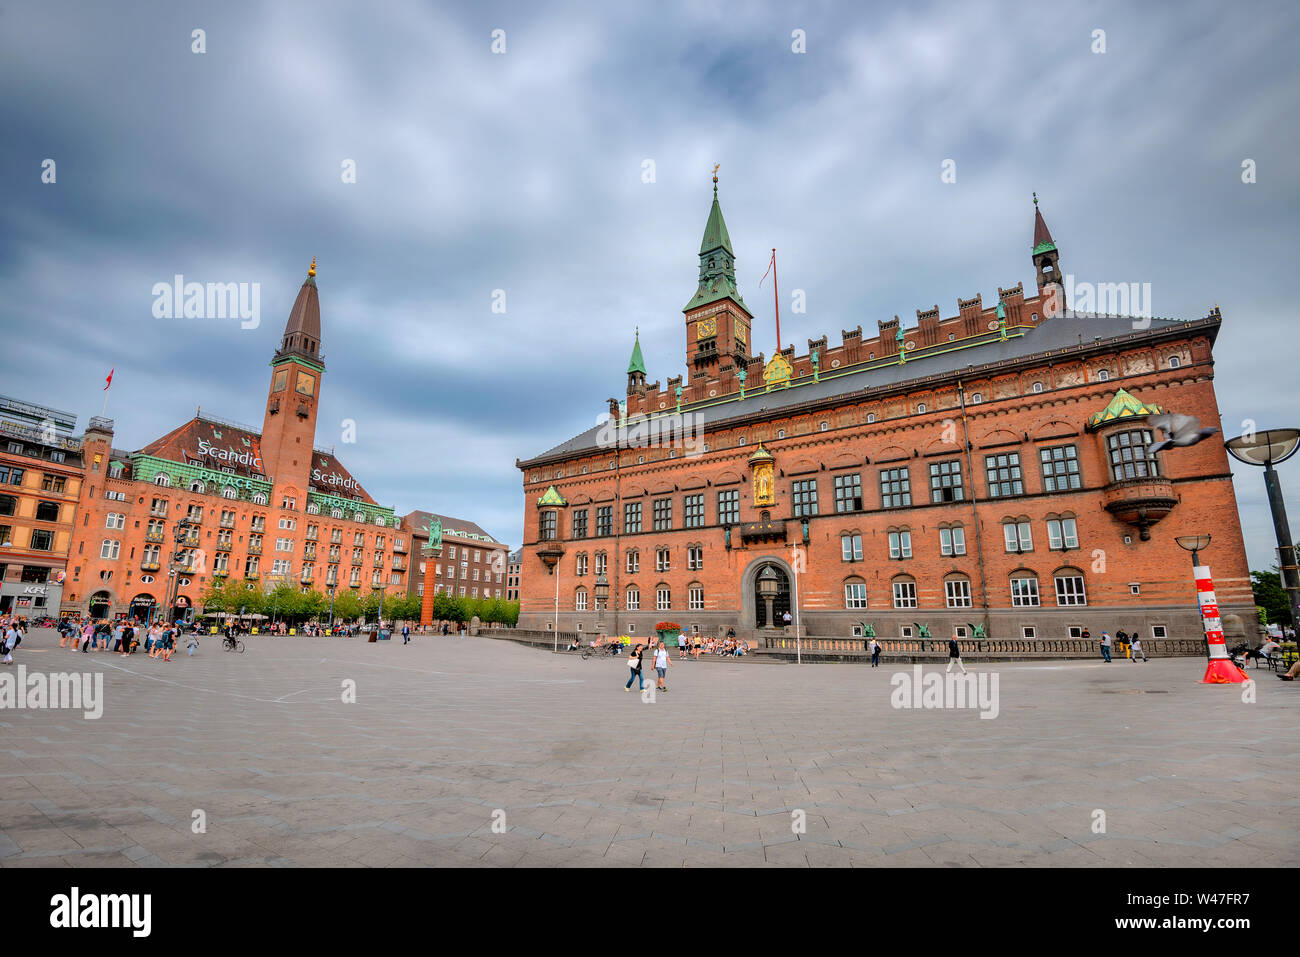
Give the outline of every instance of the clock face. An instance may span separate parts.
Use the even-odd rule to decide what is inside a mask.
[[[744,343],[747,341],[745,327],[741,324],[737,323],[735,329],[735,336],[740,342]]]
[[[717,328],[716,323],[716,318],[707,318],[700,320],[697,324],[697,339],[703,339],[708,338],[716,335]]]

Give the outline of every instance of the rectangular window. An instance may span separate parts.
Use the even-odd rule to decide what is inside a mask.
[[[692,546],[688,548],[688,570],[698,570],[702,569],[703,561],[703,548],[700,546]]]
[[[818,514],[817,480],[813,479],[793,482],[793,513],[795,518],[814,516]]]
[[[699,586],[691,586],[688,591],[688,608],[691,610],[702,610],[704,607],[703,588]]]
[[[1036,607],[1040,606],[1038,583],[1036,578],[1024,577],[1017,577],[1010,580],[1012,603],[1013,607]]]
[[[929,469],[931,492],[932,503],[943,503],[963,500],[963,490],[961,470],[959,459],[930,463]]]
[[[672,530],[672,499],[658,499],[653,501],[653,529],[657,531]]]
[[[1078,548],[1078,542],[1076,520],[1071,518],[1048,520],[1047,525],[1049,537],[1049,549],[1059,550]]]
[[[662,611],[671,610],[670,594],[670,590],[666,588],[661,588],[656,590],[656,609]]]
[[[909,581],[895,581],[893,585],[893,599],[895,608],[917,608],[917,603],[915,582]]]
[[[941,551],[942,556],[958,556],[967,554],[964,539],[964,527],[960,526],[940,529]]]
[[[1032,541],[1031,526],[1029,522],[1008,522],[1003,524],[1006,552],[1030,552],[1033,548]]]
[[[1055,578],[1056,597],[1058,606],[1067,606],[1086,605],[1086,595],[1082,576],[1062,575]]]
[[[910,483],[908,468],[884,469],[880,473],[881,497],[881,508],[887,508],[911,506]]]
[[[598,506],[596,514],[596,536],[599,537],[612,535],[612,506]]]
[[[587,610],[587,594],[585,589],[579,589],[576,594],[575,611],[584,612]]]
[[[634,550],[626,553],[626,571],[630,574],[639,572],[639,552]]]
[[[859,511],[862,509],[861,477],[859,473],[834,476],[835,509],[837,513],[843,513]]]
[[[841,536],[842,550],[842,560],[847,562],[850,561],[860,561],[862,558],[862,539],[860,534],[849,534]]]
[[[985,456],[988,493],[990,497],[1010,497],[1024,494],[1024,486],[1019,457],[1019,453],[1013,452]]]
[[[1076,446],[1068,445],[1040,449],[1040,461],[1045,491],[1050,492],[1073,490],[1081,488],[1081,481]]]
[[[120,548],[120,542],[113,540],[103,540],[101,546],[101,559],[107,559],[112,560],[119,558]]]
[[[848,609],[867,609],[866,587],[864,583],[858,582],[851,582],[845,584],[845,607]]]
[[[66,481],[63,476],[55,476],[46,474],[43,477],[41,488],[45,491],[62,492],[65,490]]]
[[[888,535],[890,559],[906,559],[912,557],[912,546],[910,530],[890,531]]]
[[[696,528],[705,526],[704,499],[703,493],[684,496],[684,519],[686,528]]]
[[[607,554],[602,551],[595,554],[595,574],[598,576],[605,575],[607,571]]]
[[[945,581],[945,589],[947,608],[972,608],[972,601],[969,581],[965,579]]]
[[[669,549],[656,549],[656,571],[662,572],[670,569],[670,553]]]
[[[52,550],[53,544],[53,531],[42,529],[32,530],[30,541],[30,549],[38,551],[45,551]]]
[[[556,539],[557,529],[557,512],[553,510],[546,510],[541,513],[539,530],[541,540],[548,541]]]
[[[572,521],[572,539],[586,539],[588,532],[588,509],[578,509],[573,512]]]
[[[641,503],[625,503],[625,523],[624,534],[639,533],[642,528],[642,508]]]
[[[718,504],[718,522],[722,525],[729,525],[738,523],[739,519],[738,490],[733,489],[718,492],[717,498]]]
[[[1036,628],[1033,626],[1022,626],[1022,638],[1031,640],[1036,638]]]
[[[639,589],[634,587],[628,589],[626,595],[626,610],[633,611],[639,610]]]
[[[1167,627],[1163,625],[1152,625],[1152,639],[1163,639],[1167,637]]]
[[[1149,429],[1118,433],[1108,437],[1107,442],[1112,473],[1116,481],[1136,478],[1159,477],[1158,463],[1154,454],[1148,453],[1147,448],[1151,443],[1152,435]]]

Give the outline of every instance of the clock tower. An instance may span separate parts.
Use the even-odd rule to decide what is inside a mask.
[[[281,345],[271,360],[272,372],[261,437],[261,449],[264,467],[277,489],[291,486],[302,498],[304,504],[310,476],[320,387],[324,369],[320,348],[320,311],[315,277],[316,267],[314,257],[307,278],[300,289],[286,325]]]
[[[700,265],[698,290],[684,308],[687,341],[686,352],[690,380],[714,377],[730,369],[743,367],[751,356],[750,337],[752,316],[739,293],[735,273],[735,257],[717,196],[717,179],[715,167],[713,200],[699,253]]]

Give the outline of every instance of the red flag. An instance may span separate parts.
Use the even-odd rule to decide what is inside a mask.
[[[774,308],[776,327],[777,351],[780,352],[779,316],[779,303],[777,299],[778,293],[777,285],[776,264],[775,250],[773,247],[771,260],[767,271],[759,282],[760,289],[768,273],[773,274],[774,284]]]
[[[759,289],[765,280],[768,273],[772,272],[775,265],[775,249],[772,250],[772,258],[767,271],[760,280]]]
[[[106,379],[106,385],[104,386],[104,390],[107,390],[111,385],[112,378],[115,370],[115,368],[111,369]]]

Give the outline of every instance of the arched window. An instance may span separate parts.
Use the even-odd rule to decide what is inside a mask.
[[[238,494],[237,490],[234,486],[228,485],[222,491],[222,496],[227,499],[236,499]]]
[[[917,594],[915,580],[910,576],[897,576],[892,581],[893,608],[917,608]]]
[[[267,496],[263,493],[254,493],[252,497],[253,504],[260,505],[267,505]]]
[[[820,424],[820,431],[827,431],[829,428],[829,421],[822,421]]]
[[[339,519],[343,519],[343,512],[341,508],[333,508],[330,513],[332,518]]]
[[[782,439],[786,437],[786,433],[784,429],[779,429],[777,435],[777,439]]]
[[[1097,377],[1098,381],[1109,381],[1109,371],[1105,369],[1098,370]]]
[[[950,574],[944,579],[946,606],[951,609],[972,608],[972,601],[970,581],[964,574]]]
[[[982,394],[978,392],[972,394],[971,398],[972,404],[978,404],[982,403]]]
[[[1035,573],[1026,569],[1021,569],[1012,573],[1010,580],[1011,601],[1013,607],[1040,607],[1039,584]]]
[[[875,413],[868,413],[866,419],[867,423],[875,423],[876,419]]]
[[[917,413],[925,413],[927,410],[926,403],[917,403]]]
[[[365,519],[364,513],[359,511],[354,513],[353,517],[353,521],[359,523],[363,523]]]
[[[693,610],[703,610],[704,606],[703,587],[699,582],[692,582],[688,587],[688,609]]]
[[[1057,606],[1083,606],[1087,604],[1084,578],[1082,572],[1076,568],[1067,567],[1056,570],[1053,575],[1055,590]]]
[[[626,610],[631,611],[639,610],[639,589],[634,585],[628,587],[626,591]]]
[[[385,527],[385,518],[381,515],[377,515],[375,519],[375,524],[379,527]]]
[[[582,577],[588,573],[588,555],[584,552],[580,552],[575,555],[575,576]]]
[[[845,608],[853,610],[864,609],[868,607],[865,582],[862,578],[854,576],[845,580],[844,586],[845,600]]]
[[[197,493],[205,493],[205,484],[199,480],[193,480],[189,486],[189,491]]]
[[[309,503],[306,510],[308,514],[316,515],[320,514],[320,508],[319,503]]]
[[[1180,357],[1176,356],[1171,356],[1169,359],[1169,368],[1174,369],[1181,367],[1181,361]]]
[[[170,476],[162,472],[158,472],[154,478],[154,484],[157,486],[166,487],[170,487],[171,483]]]
[[[1043,384],[1040,382],[1034,382],[1032,385],[1032,393],[1041,393],[1043,390]]]

